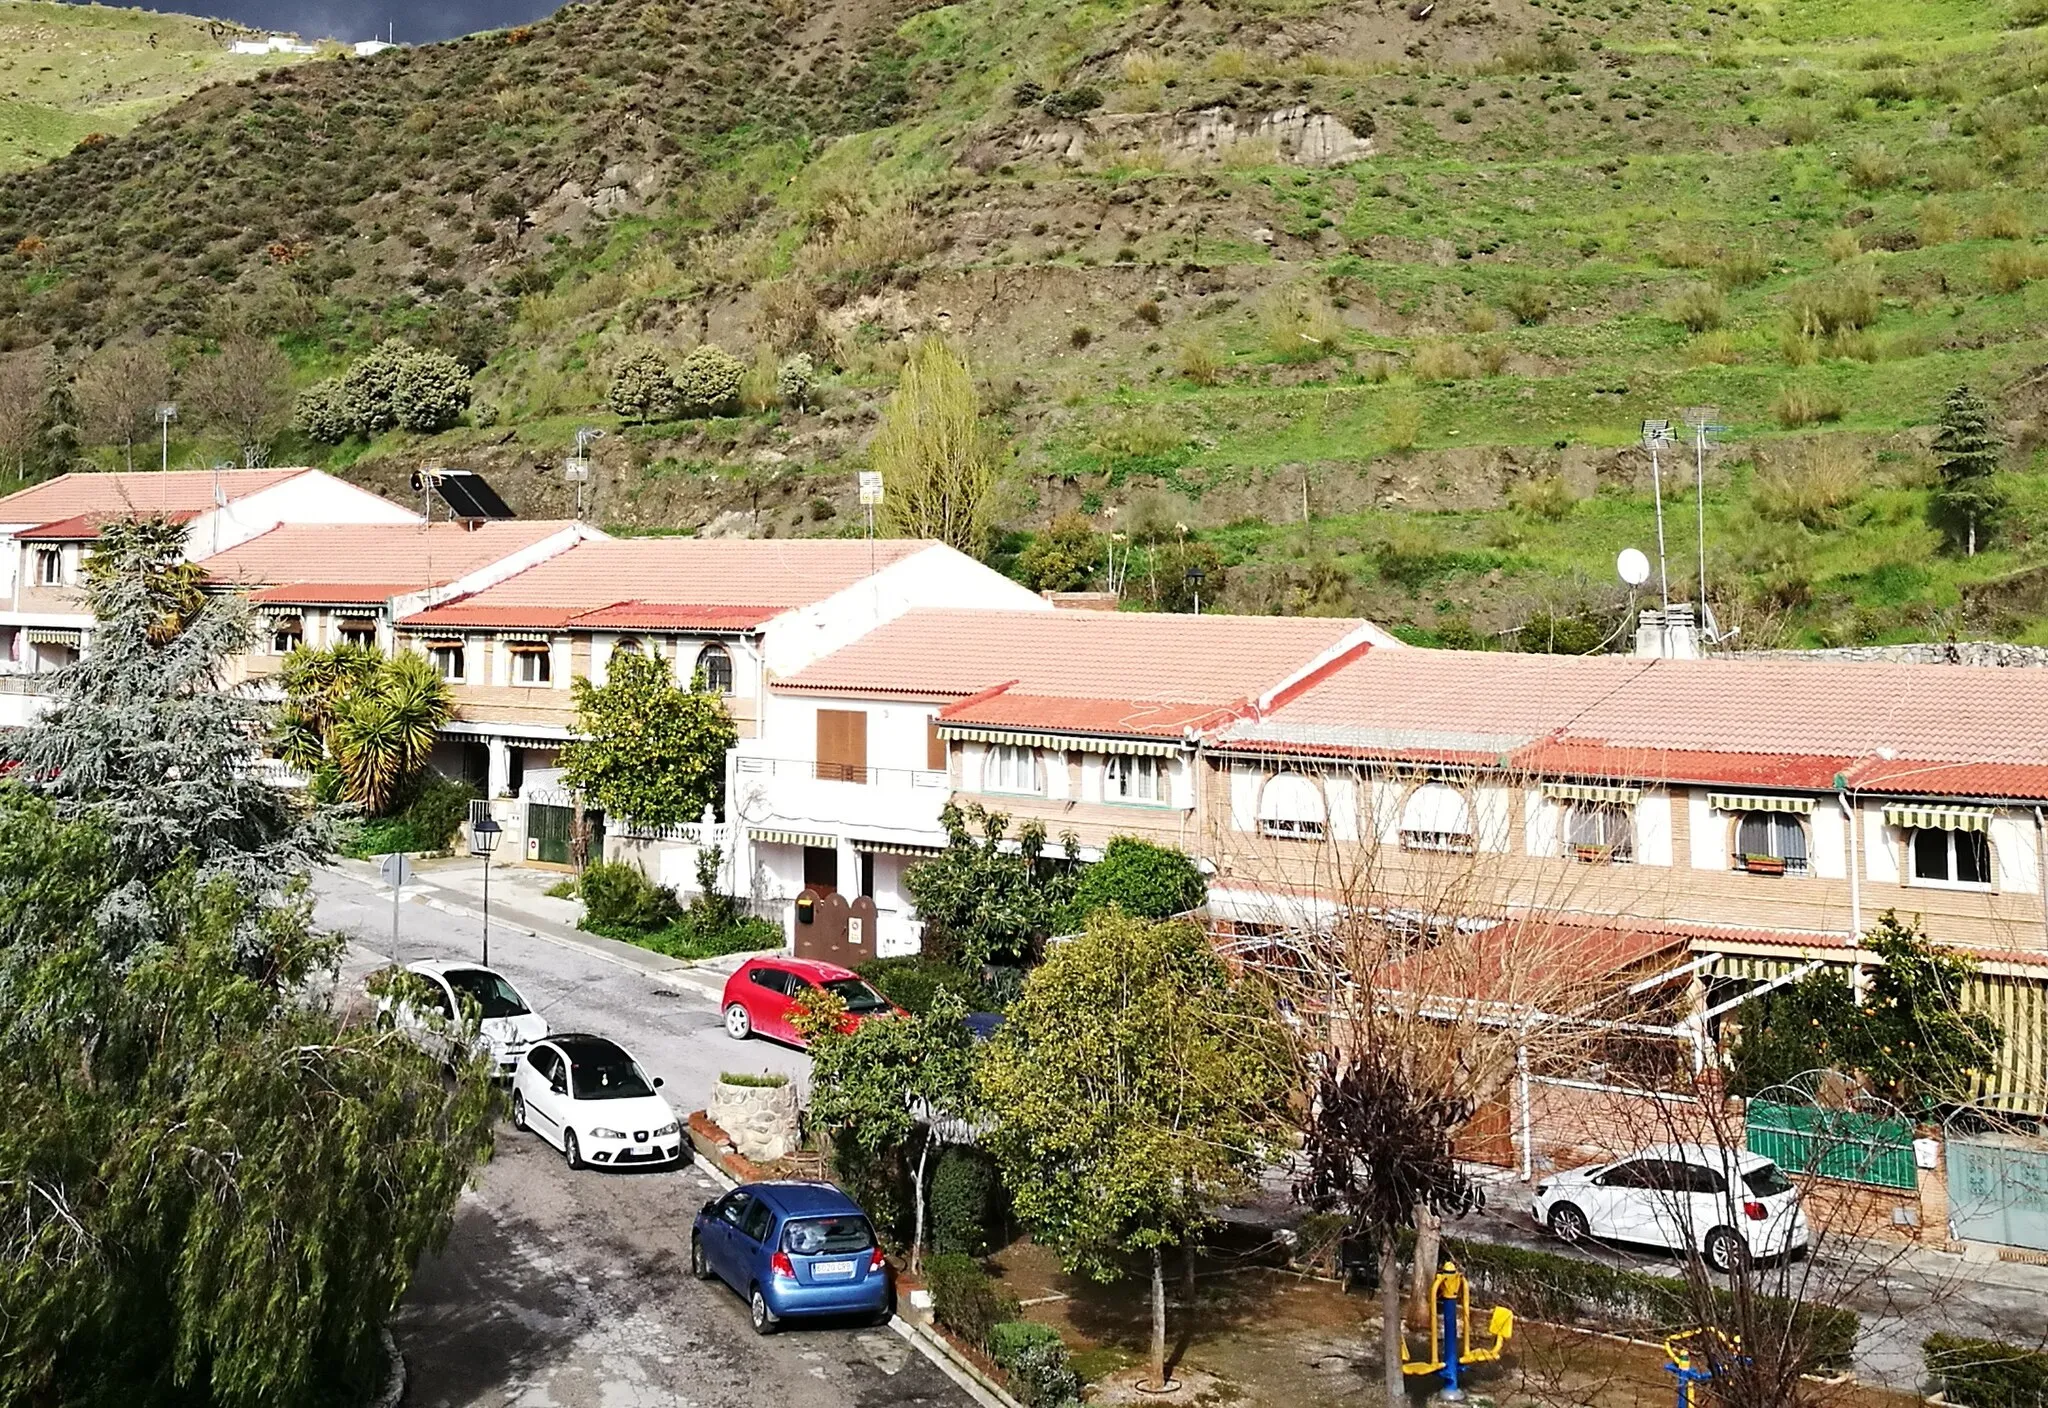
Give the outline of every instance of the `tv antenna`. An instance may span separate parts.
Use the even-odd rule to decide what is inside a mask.
[[[1682,414],[1683,422],[1693,431],[1696,456],[1696,502],[1698,533],[1698,571],[1700,622],[1709,641],[1718,640],[1718,628],[1714,622],[1708,600],[1705,545],[1704,502],[1704,456],[1712,437],[1727,433],[1731,427],[1716,423],[1718,408],[1711,406],[1688,407]]]
[[[565,480],[576,485],[575,517],[580,521],[585,511],[585,495],[584,486],[589,480],[590,471],[588,445],[605,436],[606,432],[600,429],[584,427],[576,431],[576,450],[574,456],[564,462]]]
[[[1661,470],[1658,455],[1659,446],[1675,443],[1670,421],[1646,420],[1642,422],[1642,442],[1651,457],[1657,541],[1657,565],[1662,609],[1668,614],[1670,605],[1666,559],[1666,537],[1661,495]]]
[[[864,510],[867,536],[870,549],[870,575],[875,571],[874,554],[874,509],[884,501],[884,487],[883,476],[879,471],[864,470],[858,472],[858,501]]]

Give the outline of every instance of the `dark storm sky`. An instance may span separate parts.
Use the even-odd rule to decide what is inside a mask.
[[[257,29],[295,32],[309,39],[327,37],[350,41],[386,37],[392,26],[400,43],[420,43],[450,38],[474,31],[529,23],[552,12],[562,0],[142,0],[142,9],[199,14],[235,21]]]

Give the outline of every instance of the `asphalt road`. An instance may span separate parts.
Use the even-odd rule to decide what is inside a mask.
[[[892,1330],[831,1325],[755,1337],[739,1298],[720,1284],[696,1282],[687,1271],[690,1218],[715,1189],[701,1171],[570,1173],[551,1146],[502,1124],[495,1156],[461,1202],[447,1248],[424,1263],[393,1327],[412,1374],[406,1402],[416,1408],[638,1408],[649,1405],[751,1408],[969,1407],[968,1396]],[[559,1030],[590,1030],[621,1040],[658,1077],[679,1113],[699,1108],[721,1069],[776,1070],[802,1081],[809,1069],[803,1054],[759,1041],[735,1044],[723,1032],[715,1001],[658,987],[647,976],[593,955],[500,928],[492,934],[492,961]],[[325,872],[316,881],[318,923],[353,936],[341,981],[351,989],[391,954],[391,898],[354,878]],[[481,944],[477,921],[410,902],[402,905],[399,958],[476,957]]]

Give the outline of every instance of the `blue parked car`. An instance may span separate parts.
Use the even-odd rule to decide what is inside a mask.
[[[691,1270],[700,1279],[720,1278],[748,1299],[751,1324],[756,1334],[772,1334],[786,1318],[861,1314],[884,1324],[895,1311],[893,1276],[865,1213],[836,1186],[823,1182],[771,1181],[744,1185],[705,1205],[693,1221]]]

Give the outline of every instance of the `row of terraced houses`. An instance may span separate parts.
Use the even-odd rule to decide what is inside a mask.
[[[689,885],[699,845],[721,846],[727,887],[783,920],[795,951],[849,961],[916,952],[921,934],[903,872],[946,844],[940,813],[949,800],[1040,823],[1093,860],[1114,836],[1135,835],[1186,850],[1210,876],[1209,920],[1224,934],[1311,932],[1355,900],[1365,874],[1379,903],[1437,894],[1449,869],[1475,879],[1474,912],[1549,911],[1623,935],[1629,965],[1687,965],[1707,987],[1867,961],[1859,939],[1885,910],[1918,917],[1929,934],[1978,958],[1972,1001],[1995,1011],[2010,1036],[1990,1086],[2016,1107],[2048,1113],[2048,892],[2043,870],[2048,781],[2048,670],[1770,658],[1557,657],[1408,648],[1366,620],[1132,614],[1049,601],[945,546],[917,541],[616,539],[576,522],[440,522],[313,470],[65,476],[0,501],[0,723],[32,719],[46,676],[92,644],[78,577],[99,525],[120,514],[163,513],[190,525],[190,552],[217,591],[246,593],[266,625],[240,674],[257,689],[295,645],[351,640],[429,655],[457,700],[435,765],[472,781],[510,837],[505,863],[567,865],[570,810],[556,756],[576,728],[570,680],[601,681],[618,651],[647,653],[724,694],[738,725],[723,816],[654,831],[606,817],[605,853],[637,860],[666,882]]]

